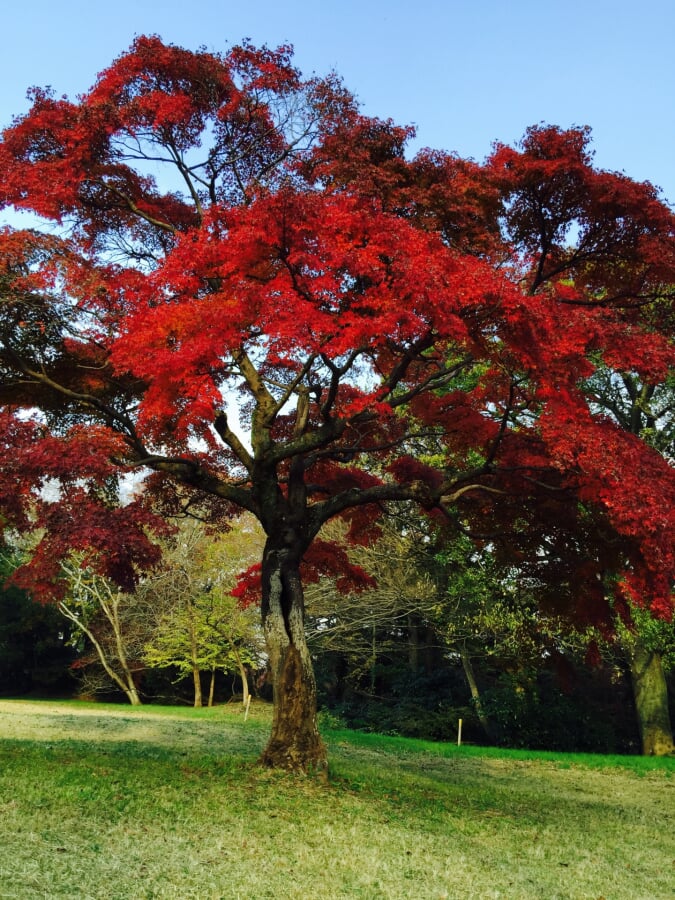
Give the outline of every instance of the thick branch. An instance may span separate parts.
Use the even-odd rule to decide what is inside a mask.
[[[214,422],[214,429],[224,443],[232,450],[239,460],[250,473],[253,464],[253,460],[247,450],[234,432],[229,427],[227,415],[222,411],[216,415]]]
[[[296,391],[303,380],[309,373],[316,358],[316,355],[310,355],[300,371],[296,376],[284,389],[282,395],[271,412],[267,415],[270,421],[274,419]]]
[[[195,488],[213,496],[219,497],[249,511],[258,517],[259,511],[257,505],[250,490],[222,479],[203,470],[198,463],[187,458],[176,458],[148,455],[136,463],[140,466],[145,466],[159,472],[165,473],[180,482]]]
[[[144,452],[131,419],[126,415],[101,402],[98,398],[86,393],[75,391],[55,381],[45,372],[31,369],[21,360],[17,356],[16,365],[25,376],[33,381],[43,385],[64,397],[94,411],[98,412],[111,426],[116,425],[134,448],[138,452]]]
[[[329,420],[326,424],[305,433],[301,434],[286,442],[275,447],[271,460],[276,463],[300,455],[304,455],[333,442],[341,435],[346,427],[347,423],[339,420]]]
[[[328,500],[313,505],[310,509],[310,516],[317,532],[322,524],[337,515],[352,507],[381,503],[389,501],[400,501],[411,500],[427,506],[434,506],[439,498],[424,482],[417,481],[406,485],[396,484],[382,484],[363,489],[359,488],[352,488],[334,496]]]
[[[331,372],[331,382],[326,399],[321,406],[321,414],[323,419],[328,420],[333,406],[335,402],[340,384],[340,380],[353,365],[357,358],[365,351],[365,347],[359,347],[351,352],[343,365],[339,366],[323,353],[320,358],[324,364]]]
[[[243,348],[232,354],[240,373],[246,382],[255,399],[255,408],[252,418],[251,436],[254,454],[258,454],[269,448],[272,443],[269,433],[269,429],[272,423],[276,401],[268,389],[263,378]]]

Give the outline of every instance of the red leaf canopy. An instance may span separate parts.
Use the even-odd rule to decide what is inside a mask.
[[[114,547],[107,570],[127,581],[153,557],[145,536],[153,497],[178,484],[187,503],[200,498],[225,514],[240,506],[256,514],[270,538],[305,556],[324,522],[336,515],[351,516],[354,534],[363,533],[388,501],[414,502],[463,528],[479,519],[498,521],[504,542],[519,520],[519,498],[536,535],[555,528],[555,497],[597,519],[597,547],[612,533],[626,548],[617,572],[627,590],[667,612],[674,574],[672,461],[595,400],[591,385],[598,374],[665,386],[673,373],[675,226],[672,213],[651,186],[593,168],[585,129],[531,128],[519,148],[497,147],[484,166],[431,150],[410,161],[403,152],[410,130],[362,116],[337,78],[302,80],[287,49],[237,47],[224,56],[190,52],[144,36],[100,75],[92,90],[73,103],[35,90],[32,110],[4,132],[0,150],[0,202],[60,224],[60,234],[6,230],[0,236],[2,423],[8,466],[0,485],[5,517],[20,527],[39,523],[45,535],[35,566],[44,575],[67,544]],[[102,489],[115,474],[153,471],[142,499],[119,509]],[[57,507],[81,524],[74,532]],[[39,490],[52,481],[59,499]]]

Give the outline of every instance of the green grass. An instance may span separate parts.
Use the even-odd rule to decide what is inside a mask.
[[[612,768],[624,768],[637,773],[644,773],[654,771],[664,771],[675,775],[675,757],[661,758],[653,757],[583,753],[565,753],[553,751],[539,751],[523,749],[507,750],[496,747],[484,747],[465,744],[458,748],[455,744],[351,731],[339,731],[335,729],[330,731],[334,740],[340,737],[365,749],[372,748],[383,752],[407,754],[414,753],[428,753],[445,758],[485,758],[506,759],[514,761],[536,761],[553,763],[559,768],[568,768],[572,765],[603,769]]]
[[[675,895],[675,760],[532,753],[447,745],[339,731],[326,732],[332,762],[329,782],[262,771],[254,764],[269,730],[269,709],[257,706],[246,724],[238,707],[204,710],[124,707],[98,704],[0,702],[0,898],[125,898],[241,898],[245,900],[288,898],[503,898],[655,900]]]

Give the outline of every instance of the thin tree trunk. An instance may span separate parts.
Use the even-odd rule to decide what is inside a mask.
[[[245,708],[249,701],[250,694],[247,671],[243,663],[240,655],[236,647],[232,646],[232,651],[236,661],[242,685],[242,702]]]
[[[305,638],[303,596],[299,570],[299,554],[291,554],[290,549],[275,547],[268,540],[263,559],[263,588],[262,605],[263,625],[272,676],[274,702],[272,732],[261,759],[263,765],[295,772],[321,771],[327,768],[327,751],[318,731],[316,701],[316,685],[311,659]]]
[[[127,685],[125,692],[132,705],[141,705],[141,701],[130,669],[128,664],[119,616],[120,591],[111,597],[111,602],[110,609],[101,599],[101,605],[113,628],[115,639],[118,659],[123,672],[123,676]]]
[[[199,664],[194,604],[191,598],[188,602],[188,624],[190,641],[191,661],[191,665],[194,689],[194,708],[201,708],[203,705],[201,679],[201,674]]]
[[[142,705],[142,702],[140,696],[131,676],[129,676],[129,683],[125,691],[131,705],[136,706]]]
[[[409,667],[411,672],[416,674],[419,669],[419,652],[420,646],[419,623],[419,618],[413,614],[409,614],[407,618],[408,630],[408,653]]]
[[[377,638],[376,625],[372,624],[372,629],[371,656],[370,663],[370,691],[371,695],[375,695],[376,685],[377,655]]]
[[[649,650],[641,639],[636,635],[629,650],[629,656],[631,679],[642,745],[642,754],[647,755],[663,756],[675,752],[672,729],[669,712],[667,686],[663,671],[661,656],[658,652]]]
[[[462,646],[460,650],[460,655],[465,676],[469,687],[475,711],[487,738],[492,742],[494,733],[491,722],[486,714],[482,705],[480,694],[473,667],[469,654],[466,647]]]
[[[194,707],[197,708],[202,707],[203,703],[202,697],[201,676],[200,670],[197,666],[193,665],[192,669],[192,673],[194,688]]]
[[[215,682],[216,670],[214,665],[211,670],[209,687],[208,702],[208,706],[210,709],[213,705],[215,688]]]

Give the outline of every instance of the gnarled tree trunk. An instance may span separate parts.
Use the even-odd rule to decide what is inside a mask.
[[[635,637],[629,650],[629,659],[632,685],[642,745],[642,754],[660,756],[675,752],[672,729],[669,712],[667,686],[662,667],[661,656],[658,652],[649,649],[639,637]]]
[[[262,765],[297,772],[321,771],[327,767],[327,752],[318,730],[316,711],[316,684],[304,629],[304,600],[299,570],[300,554],[286,547],[280,547],[269,540],[264,553],[262,576],[262,617],[273,683],[274,705],[272,732],[261,758]]]

